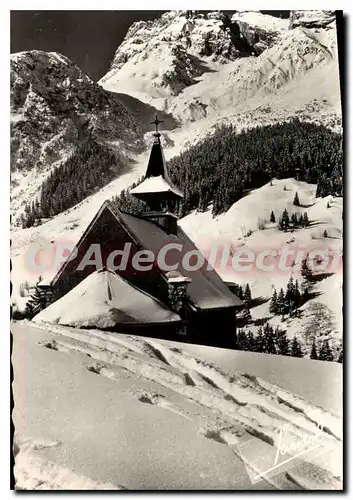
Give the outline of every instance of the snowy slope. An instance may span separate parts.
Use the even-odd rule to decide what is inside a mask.
[[[136,489],[255,489],[342,489],[342,426],[340,394],[342,381],[341,365],[245,353],[233,352],[233,369],[223,368],[222,355],[228,360],[230,350],[212,349],[218,362],[206,361],[208,348],[200,346],[187,346],[123,335],[56,327],[38,329],[27,323],[15,323],[11,326],[14,337],[13,361],[15,369],[14,392],[15,406],[13,416],[16,429],[15,441],[16,449],[15,477],[18,487],[25,489],[75,488]],[[249,367],[262,364],[249,362],[244,374],[236,368],[252,357],[267,358],[264,366],[269,373],[271,364],[285,361],[307,376],[301,389],[323,396],[321,408],[305,398],[287,390],[279,374],[277,380],[269,382]],[[336,393],[338,411],[333,410],[325,397]],[[282,452],[273,471],[278,449]],[[297,447],[290,452],[287,446],[291,443]]]
[[[293,116],[340,128],[341,120],[336,34],[335,23],[330,13],[324,12],[299,13],[291,15],[296,21],[289,30],[288,21],[250,11],[236,13],[233,17],[250,41],[254,31],[260,38],[266,35],[267,46],[259,56],[238,57],[239,53],[229,51],[229,36],[221,28],[221,13],[214,13],[207,16],[196,14],[188,18],[185,12],[169,13],[156,21],[136,23],[129,30],[124,41],[117,51],[110,70],[100,83],[109,90],[134,96],[136,108],[152,112],[150,105],[169,113],[169,122],[162,123],[162,138],[167,160],[211,132],[217,123],[235,122],[236,130],[288,119]],[[211,212],[189,215],[181,224],[192,239],[207,251],[212,239],[229,241],[234,245],[247,229],[255,230],[251,237],[239,242],[261,247],[273,244],[277,248],[290,238],[272,227],[262,231],[257,231],[257,220],[274,209],[277,217],[287,205],[290,209],[295,190],[312,205],[307,210],[310,218],[318,221],[317,227],[295,232],[296,243],[308,248],[319,243],[341,249],[342,225],[341,212],[342,200],[335,200],[331,208],[326,210],[326,200],[314,200],[315,187],[289,180],[278,182],[278,186],[265,186],[235,204],[225,215],[212,219]],[[32,282],[41,274],[49,279],[55,274],[58,264],[52,263],[48,270],[34,272],[27,268],[26,257],[31,245],[47,245],[50,253],[55,251],[55,244],[62,242],[75,243],[104,201],[132,184],[145,172],[148,156],[147,152],[135,157],[135,164],[131,170],[79,204],[40,226],[12,232],[12,244],[14,299],[20,309],[24,300],[19,295],[19,284],[27,279]],[[328,308],[328,315],[332,316],[334,336],[340,337],[342,324],[341,303],[341,275],[336,273],[316,285],[322,294],[317,300]],[[45,165],[44,172],[30,171],[19,186],[12,191],[14,205],[38,192],[40,181],[55,164]],[[238,276],[237,280],[252,283],[255,295],[269,297],[273,286],[278,287],[285,285],[288,276],[260,276],[250,278]],[[176,90],[162,84],[162,78],[168,68],[175,72],[173,78],[182,79],[184,84]],[[254,317],[268,317],[268,302],[252,311]],[[306,326],[285,325],[293,335]],[[205,42],[208,38],[213,48],[209,56],[204,54]],[[311,309],[307,312],[309,324],[319,314]],[[183,45],[177,54],[171,55],[171,51],[179,44]],[[308,16],[315,21],[315,28],[306,23]],[[330,238],[323,240],[322,235],[326,227]],[[22,59],[22,55],[14,55],[14,64]],[[63,61],[56,54],[57,64],[65,66]],[[287,193],[280,187],[284,183],[289,184]],[[330,292],[333,288],[337,292],[333,301]],[[184,75],[189,70],[192,84]],[[20,121],[20,116],[14,113],[12,119]],[[229,280],[229,272],[219,271]],[[190,65],[183,55],[190,54]],[[196,69],[200,76],[191,75]]]
[[[275,180],[252,192],[237,202],[225,213],[213,218],[210,209],[203,213],[194,212],[181,220],[180,224],[187,233],[191,235],[197,245],[209,257],[211,253],[211,248],[218,245],[222,248],[231,247],[231,256],[243,250],[253,250],[257,256],[263,250],[272,250],[280,252],[286,249],[297,256],[299,251],[310,252],[314,250],[323,251],[332,254],[341,255],[343,250],[343,223],[342,219],[343,199],[329,196],[325,198],[315,198],[316,186],[290,179]],[[267,318],[274,324],[286,328],[290,335],[296,335],[303,338],[310,333],[333,337],[335,342],[342,338],[342,298],[342,265],[332,270],[328,269],[329,276],[315,284],[315,291],[320,295],[303,306],[303,316],[281,323],[279,317],[273,317],[269,312],[269,301],[251,310],[254,319]],[[222,267],[217,259],[216,267],[221,276],[226,280],[242,284],[250,283],[253,297],[270,299],[275,287],[278,291],[282,286],[285,290],[288,279],[292,276],[302,282],[300,271],[290,267],[286,270],[267,271],[254,267],[247,272],[233,270],[230,257],[228,265]],[[309,227],[289,232],[280,232],[277,228],[277,222],[273,224],[269,222],[272,209],[277,221],[286,207],[289,214],[307,212],[311,223]],[[300,203],[304,206],[298,207],[293,205],[293,197],[298,192]],[[265,229],[259,229],[260,222],[265,222]],[[326,229],[328,237],[323,237]],[[330,208],[326,208],[329,201]]]
[[[237,202],[225,213],[213,218],[210,209],[203,213],[194,212],[179,221],[180,225],[202,251],[209,257],[213,246],[225,247],[231,246],[233,254],[243,249],[252,250],[256,253],[268,249],[280,251],[284,248],[294,251],[303,250],[307,252],[314,250],[330,251],[340,255],[343,247],[342,198],[315,198],[316,186],[290,179],[273,180],[273,181],[254,191]],[[61,263],[53,263],[57,243],[75,244],[105,199],[109,198],[138,178],[145,171],[147,158],[141,156],[141,161],[134,171],[119,178],[97,194],[84,201],[73,210],[69,211],[38,227],[12,232],[12,260],[13,264],[12,279],[14,285],[13,300],[22,311],[24,301],[19,295],[19,286],[25,280],[34,283],[40,273],[48,282],[55,274]],[[289,335],[297,335],[303,339],[313,321],[316,326],[312,331],[326,335],[338,343],[342,336],[343,321],[342,316],[342,267],[335,272],[316,284],[315,289],[320,295],[303,306],[303,316],[279,324],[287,329]],[[292,273],[294,278],[302,281],[300,273],[292,270],[269,273],[256,268],[250,273],[234,272],[231,266],[220,267],[217,260],[214,265],[223,279],[241,284],[250,283],[253,297],[271,298],[274,286],[278,290],[286,285]],[[292,233],[279,232],[276,224],[269,223],[270,214],[273,209],[277,221],[285,207],[290,214],[307,212],[312,225],[304,229],[299,229]],[[43,245],[48,269],[43,271],[31,271],[28,267],[28,252],[31,246]],[[278,317],[271,319],[268,309],[269,301],[251,310],[254,319],[269,318],[274,325],[278,324]],[[293,207],[293,200],[295,192],[299,193],[299,198],[304,207]],[[266,230],[258,230],[259,220],[266,220]],[[323,234],[326,229],[329,238],[324,238]],[[329,201],[331,208],[326,208]],[[244,236],[251,231],[251,236]]]
[[[266,33],[269,41],[260,56],[218,58],[217,51],[206,55],[200,46],[200,37],[204,41],[207,31],[218,32],[221,21],[217,19],[188,19],[184,12],[169,14],[154,22],[133,24],[116,53],[111,69],[100,81],[103,87],[112,91],[129,93],[143,101],[151,103],[159,109],[170,112],[186,126],[197,121],[198,128],[206,130],[218,121],[227,119],[241,127],[285,119],[293,115],[319,121],[333,127],[340,127],[340,105],[336,34],[335,23],[323,24],[320,28],[308,29],[298,23],[294,29],[288,29],[288,20],[282,20],[255,12],[236,13],[233,18],[244,31],[252,30],[261,38],[261,33]],[[187,59],[177,62],[178,71],[172,69],[176,63],[169,53],[176,43],[181,44]],[[176,92],[163,83],[166,73],[171,72],[171,81],[177,84],[183,74],[183,85]],[[203,69],[191,75],[188,81],[185,75],[191,72],[192,62],[196,56]],[[187,45],[185,32],[190,33],[190,41]]]
[[[58,53],[33,50],[10,55],[11,139],[11,175],[12,215],[14,224],[23,210],[25,202],[36,199],[42,182],[54,168],[64,163],[88,137],[122,153],[141,152],[144,146],[142,130],[137,120],[128,111],[116,95],[112,95],[104,90],[80,70],[72,61]]]
[[[166,323],[174,321],[180,321],[180,317],[168,309],[161,303],[146,293],[142,291],[111,271],[107,270],[92,273],[64,296],[50,305],[34,317],[33,321],[37,323],[47,322],[73,326],[77,328],[86,328],[93,327],[105,329],[124,324],[129,324]]]

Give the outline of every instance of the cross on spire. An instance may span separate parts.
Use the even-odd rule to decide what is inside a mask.
[[[151,124],[154,124],[156,128],[156,134],[160,133],[159,132],[158,129],[158,125],[161,123],[163,123],[163,120],[159,120],[157,115],[156,114],[155,119],[152,123],[151,121]]]

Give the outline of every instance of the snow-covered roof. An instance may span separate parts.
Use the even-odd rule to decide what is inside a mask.
[[[187,288],[187,294],[198,309],[212,309],[234,307],[238,307],[243,305],[242,301],[231,292],[214,269],[206,263],[199,269],[191,270],[185,269],[182,263],[184,255],[190,251],[201,253],[181,228],[177,225],[177,234],[167,234],[161,226],[144,217],[135,216],[113,208],[110,203],[106,201],[99,210],[72,251],[80,253],[80,247],[99,222],[106,210],[111,212],[116,220],[141,248],[152,251],[156,255],[159,250],[169,243],[176,243],[181,245],[182,250],[175,252],[169,251],[168,256],[174,261],[167,264],[171,265],[177,263],[177,271],[185,277],[192,279]],[[61,267],[52,281],[53,287],[57,284],[63,275],[70,260],[69,258]],[[161,270],[162,275],[167,279],[166,273]]]
[[[103,328],[110,328],[121,325],[159,324],[180,321],[180,317],[160,302],[110,270],[101,270],[91,274],[65,295],[37,315],[32,321],[55,323],[68,326],[86,328],[90,327]]]
[[[161,175],[157,177],[150,177],[146,179],[141,183],[130,191],[131,194],[137,194],[158,193],[165,193],[163,192],[173,193],[179,197],[183,197],[183,195],[179,189],[170,182],[169,184]]]
[[[160,194],[163,193],[173,194],[177,198],[182,198],[183,196],[182,192],[174,185],[169,176],[166,166],[163,150],[160,141],[160,135],[158,132],[154,134],[155,138],[154,142],[152,146],[146,173],[146,177],[144,181],[130,191],[131,194],[139,197],[144,198],[148,195],[156,193]]]
[[[135,216],[119,211],[116,214],[133,234],[144,248],[153,251],[160,249],[169,243],[174,243],[181,244],[182,250],[174,253],[171,250],[168,255],[172,261],[168,261],[168,265],[177,264],[177,271],[183,276],[192,279],[187,288],[187,294],[195,305],[201,309],[213,309],[229,307],[238,307],[243,305],[242,301],[229,290],[215,270],[205,263],[200,269],[195,270],[186,269],[182,263],[184,254],[191,251],[196,252],[202,255],[195,245],[182,229],[178,225],[176,235],[166,233],[160,226],[145,218]]]

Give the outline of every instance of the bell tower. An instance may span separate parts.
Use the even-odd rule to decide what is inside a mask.
[[[144,214],[144,216],[157,222],[164,227],[168,233],[173,233],[176,228],[176,216],[162,209],[166,202],[171,201],[177,201],[183,198],[182,192],[174,185],[169,177],[166,165],[160,138],[161,137],[158,128],[163,121],[159,120],[156,114],[155,120],[150,123],[155,125],[154,139],[150,154],[147,168],[145,178],[141,183],[130,191],[130,194],[144,201],[149,206],[150,212]]]

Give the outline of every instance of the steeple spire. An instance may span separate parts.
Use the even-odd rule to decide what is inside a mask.
[[[177,200],[181,199],[183,195],[179,189],[174,185],[169,177],[160,140],[161,135],[158,128],[163,121],[158,119],[157,114],[155,120],[150,123],[155,125],[154,140],[151,151],[144,181],[130,191],[132,195],[146,202],[151,207],[155,207],[166,201]]]

